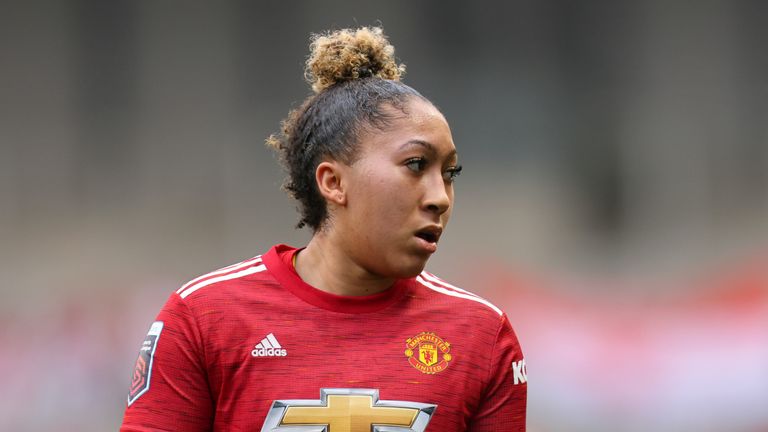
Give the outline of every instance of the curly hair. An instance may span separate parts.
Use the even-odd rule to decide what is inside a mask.
[[[315,179],[315,169],[325,157],[352,164],[357,156],[360,132],[369,128],[384,130],[396,116],[389,107],[404,112],[406,103],[411,97],[426,99],[414,89],[399,81],[406,68],[395,61],[394,50],[380,27],[363,27],[356,29],[343,29],[312,37],[304,76],[314,91],[299,108],[292,111],[282,123],[281,133],[270,136],[265,142],[278,152],[288,176],[282,187],[298,202],[301,216],[297,229],[308,225],[315,233],[322,227],[328,216],[326,201],[319,191]]]

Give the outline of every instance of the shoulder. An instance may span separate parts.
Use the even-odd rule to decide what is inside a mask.
[[[265,271],[266,267],[262,259],[262,255],[258,255],[246,260],[206,273],[191,280],[185,283],[179,288],[175,292],[182,300],[186,300],[191,297],[197,297],[209,295],[227,287],[236,286],[240,283],[254,280],[254,276]]]
[[[454,303],[458,307],[464,308],[474,312],[475,311],[483,312],[489,315],[501,318],[505,313],[497,306],[488,300],[468,290],[458,287],[431,273],[424,271],[415,278],[417,284],[434,295],[449,303]]]

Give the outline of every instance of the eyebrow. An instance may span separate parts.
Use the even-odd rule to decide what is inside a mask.
[[[403,149],[409,146],[414,146],[414,145],[423,147],[432,152],[436,153],[435,146],[431,143],[423,140],[413,139],[415,140],[410,140],[400,146],[400,149]],[[457,157],[457,152],[455,148],[447,154],[448,158]]]

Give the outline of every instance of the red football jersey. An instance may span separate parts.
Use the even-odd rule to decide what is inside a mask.
[[[376,431],[497,432],[525,431],[527,371],[519,343],[505,314],[491,303],[425,272],[413,279],[399,280],[385,292],[363,297],[337,296],[314,288],[302,281],[291,264],[295,249],[279,244],[266,254],[194,279],[172,294],[158,316],[142,346],[133,376],[121,431],[289,431],[366,432]]]

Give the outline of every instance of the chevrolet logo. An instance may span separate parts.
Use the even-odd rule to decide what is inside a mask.
[[[424,432],[437,406],[436,405],[401,401],[379,401],[378,389],[321,389],[321,400],[274,400],[261,431],[263,432]]]

